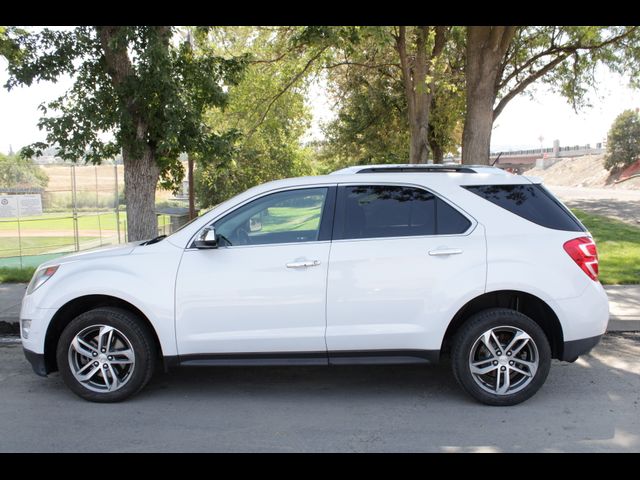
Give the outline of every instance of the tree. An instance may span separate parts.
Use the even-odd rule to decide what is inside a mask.
[[[640,27],[630,27],[551,26],[533,27],[495,26],[471,26],[467,28],[466,45],[466,113],[462,144],[462,163],[488,164],[492,125],[508,103],[536,82],[541,81],[566,97],[576,109],[584,105],[586,91],[595,85],[595,66],[601,63],[615,71],[628,73],[636,82],[640,71],[638,48]]]
[[[605,168],[611,171],[616,171],[632,164],[640,157],[640,115],[637,111],[631,110],[626,110],[616,117],[609,131],[607,141],[607,152],[604,164]]]
[[[427,163],[428,157],[428,149],[429,119],[439,65],[446,42],[450,27],[440,26],[433,27],[423,26],[414,27],[413,33],[407,34],[407,27],[399,26],[393,35],[400,61],[403,82],[407,104],[407,111],[410,135],[410,146],[409,159],[410,163]]]
[[[24,156],[38,155],[47,145],[59,145],[59,157],[67,160],[97,163],[122,151],[129,239],[137,240],[156,236],[155,193],[159,179],[163,187],[177,188],[184,175],[182,164],[177,159],[183,151],[208,153],[229,151],[229,145],[236,137],[233,132],[214,132],[203,127],[201,116],[207,108],[222,107],[226,104],[225,88],[239,80],[244,63],[242,58],[229,60],[212,55],[196,55],[183,43],[177,46],[172,42],[175,29],[167,26],[121,27],[113,26],[79,27],[69,31],[43,30],[36,34],[13,30],[8,34],[12,47],[0,50],[9,62],[8,89],[42,80],[53,81],[65,74],[73,76],[73,86],[61,97],[40,107],[45,115],[38,124],[47,131],[46,143],[34,144],[22,150]],[[46,116],[49,110],[54,111],[58,116]]]
[[[195,173],[195,187],[200,206],[207,207],[221,202],[232,196],[260,183],[286,177],[312,174],[310,152],[301,145],[301,138],[309,127],[310,119],[309,108],[304,102],[312,60],[323,48],[308,48],[302,44],[295,44],[291,40],[298,30],[292,27],[221,27],[212,30],[208,37],[208,48],[216,55],[240,56],[247,54],[247,64],[243,79],[229,94],[224,116],[212,114],[206,116],[206,124],[214,131],[233,129],[241,134],[230,157],[226,158],[201,158]]]
[[[394,67],[362,68],[341,66],[330,70],[329,85],[331,93],[338,107],[336,118],[323,127],[325,138],[319,145],[319,155],[328,170],[335,170],[348,165],[379,163],[406,163],[409,156],[409,132],[406,103],[403,85]],[[388,54],[394,54],[392,49]]]
[[[14,155],[5,155],[0,152],[0,188],[43,188],[47,186],[49,178],[42,168],[36,165],[29,159]]]
[[[496,86],[499,82],[500,65],[505,56],[515,32],[515,27],[477,27],[469,26],[467,30],[466,65],[465,70],[467,87],[466,92],[466,116],[463,134],[462,163],[489,163],[489,158],[491,131],[495,116],[493,108],[497,94]]]
[[[329,158],[338,167],[344,164],[393,162],[405,164],[411,157],[409,145],[420,146],[421,155],[431,153],[432,160],[439,164],[446,152],[455,152],[460,142],[460,127],[464,105],[463,59],[464,31],[460,26],[445,29],[447,41],[435,48],[436,30],[432,27],[392,27],[360,27],[355,40],[338,47],[326,67],[333,96],[339,108],[338,117],[326,127],[328,141],[323,144],[322,155]],[[417,50],[416,35],[425,29],[427,41]],[[418,68],[422,61],[429,62],[424,75],[424,68]],[[417,127],[427,118],[426,135],[423,127]],[[406,67],[403,71],[401,58],[405,58]],[[429,101],[429,105],[423,105],[423,101]]]

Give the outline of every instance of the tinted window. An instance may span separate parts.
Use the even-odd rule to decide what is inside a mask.
[[[437,234],[443,235],[444,234],[460,234],[465,232],[471,225],[470,221],[447,203],[438,198],[436,199],[437,217]]]
[[[470,222],[457,211],[427,191],[412,187],[371,185],[373,186],[356,186],[342,187],[336,218],[336,238],[369,238],[432,235],[440,233],[461,233],[468,229]]]
[[[319,239],[320,226],[328,190],[327,188],[313,188],[280,192],[265,196],[251,202],[241,207],[214,223],[217,234],[223,237],[222,243],[228,245],[252,245],[314,241]]]
[[[584,227],[553,195],[540,185],[530,184],[528,185],[498,185],[466,186],[465,188],[487,200],[519,216],[539,225],[552,229],[570,231],[587,231]]]

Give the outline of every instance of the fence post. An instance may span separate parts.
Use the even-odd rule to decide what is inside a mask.
[[[21,240],[21,234],[20,217],[21,213],[20,212],[20,202],[18,199],[17,204],[17,217],[18,235],[19,253],[20,263],[20,267],[21,271],[24,267],[23,266],[23,258]]]
[[[115,214],[117,231],[118,239],[118,244],[122,243],[121,242],[120,233],[120,228],[119,205],[119,199],[118,176],[118,168],[117,159],[114,160],[115,182]]]
[[[99,230],[99,234],[100,246],[104,245],[103,244],[102,241],[102,237],[101,222],[99,208],[99,194],[98,177],[97,166],[94,165],[95,180],[96,190],[96,211],[98,222]]]
[[[74,234],[75,252],[79,251],[79,237],[78,224],[77,205],[76,190],[76,186],[75,165],[71,165],[72,191],[72,214],[74,230]]]

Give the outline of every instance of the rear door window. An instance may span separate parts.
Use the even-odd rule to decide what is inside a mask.
[[[416,236],[465,233],[472,223],[459,212],[440,199],[429,192],[415,187],[388,185],[358,185],[339,187],[338,200],[334,230],[334,239],[348,239]]]
[[[586,229],[576,217],[558,200],[546,189],[540,184],[518,184],[516,185],[476,185],[463,187],[471,192],[525,219],[542,226],[557,230],[586,232]]]

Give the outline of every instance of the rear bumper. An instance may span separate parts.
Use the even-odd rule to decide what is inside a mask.
[[[39,354],[25,348],[23,350],[26,358],[30,363],[35,373],[40,376],[46,377],[48,373],[46,366],[45,358],[44,354]]]
[[[609,320],[609,307],[607,295],[602,286],[599,282],[589,281],[588,286],[580,296],[572,298],[557,300],[553,306],[561,323],[565,345],[569,344],[569,350],[573,349],[571,343],[576,342],[587,342],[591,339],[600,338],[606,331]],[[594,340],[591,346],[596,344],[598,340]]]
[[[584,355],[590,352],[592,348],[598,344],[602,336],[603,335],[596,335],[598,336],[564,342],[563,354],[561,360],[568,362],[575,362],[579,356]]]

